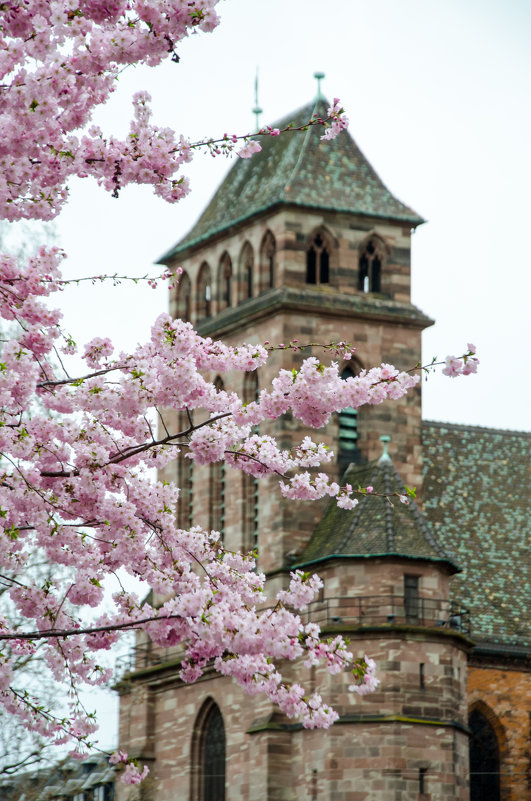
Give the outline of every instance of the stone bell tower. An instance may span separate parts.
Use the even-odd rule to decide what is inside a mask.
[[[320,690],[340,712],[340,721],[327,731],[308,731],[282,717],[265,699],[249,698],[227,679],[208,673],[195,685],[183,685],[178,678],[178,654],[153,650],[141,642],[122,690],[120,747],[150,762],[152,800],[237,801],[429,801],[466,801],[467,739],[463,706],[467,641],[465,616],[449,604],[448,580],[458,568],[429,531],[416,505],[366,497],[351,513],[321,504],[286,502],[279,493],[277,478],[258,481],[219,465],[200,466],[182,458],[165,468],[163,477],[180,485],[179,523],[221,530],[227,548],[257,550],[259,569],[268,573],[273,591],[287,585],[293,566],[323,574],[325,585],[320,598],[308,609],[307,618],[321,624],[326,635],[348,634],[355,654],[375,657],[383,683],[369,700],[352,698],[349,675],[330,677],[299,666],[291,666],[291,680]],[[305,132],[261,139],[262,151],[249,160],[237,160],[193,229],[159,260],[171,270],[182,267],[181,281],[170,297],[170,313],[191,321],[201,334],[229,342],[315,343],[303,351],[277,350],[259,374],[210,376],[220,386],[253,400],[281,368],[292,370],[309,354],[328,359],[319,345],[342,341],[355,345],[355,360],[339,366],[344,377],[384,362],[409,370],[421,360],[421,331],[433,322],[410,302],[410,236],[423,219],[391,194],[346,131],[331,142],[321,140],[319,127],[309,127]],[[421,386],[402,399],[378,406],[342,410],[317,436],[337,454],[330,473],[387,494],[421,484]],[[288,449],[312,432],[287,416],[260,427],[260,434],[272,433]],[[327,102],[321,97],[275,125],[301,127],[314,116],[326,117]],[[393,464],[381,454],[380,436],[392,437]]]
[[[343,132],[333,142],[321,141],[322,130],[315,125],[304,132],[261,138],[262,151],[249,160],[237,159],[194,228],[159,260],[171,270],[182,267],[184,272],[170,299],[170,313],[191,320],[201,334],[229,342],[314,343],[351,342],[356,348],[354,361],[342,366],[345,376],[386,361],[406,370],[420,362],[422,330],[433,322],[410,303],[410,261],[411,233],[424,220],[390,194],[348,133]],[[248,548],[258,544],[260,568],[268,571],[282,569],[287,554],[303,549],[323,508],[316,505],[287,503],[278,493],[276,480],[261,481],[257,488],[239,474],[214,475],[211,468],[194,467],[193,477],[188,464],[177,465],[164,478],[175,478],[186,488],[182,501],[183,521],[193,516],[195,522],[206,526],[214,522],[222,525],[228,547]],[[377,407],[346,411],[335,417],[320,436],[338,456],[331,470],[337,477],[351,461],[361,463],[379,456],[379,435],[392,434],[395,460],[407,486],[421,486],[421,404],[420,387],[402,400]],[[276,352],[268,365],[255,376],[218,376],[220,386],[238,391],[251,401],[280,368],[293,369],[308,355],[327,357],[319,347],[298,352]],[[270,427],[286,448],[296,444],[308,431],[286,417]],[[326,117],[327,102],[320,98],[276,124],[301,126],[315,115]]]

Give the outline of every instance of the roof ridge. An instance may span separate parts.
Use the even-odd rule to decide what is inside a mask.
[[[455,428],[465,430],[469,430],[482,431],[486,433],[495,433],[505,435],[522,435],[531,438],[531,431],[527,431],[520,429],[502,429],[470,424],[439,421],[424,419],[422,421],[422,425]]]

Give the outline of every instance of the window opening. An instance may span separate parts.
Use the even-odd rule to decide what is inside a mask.
[[[427,768],[419,768],[419,794],[423,794],[426,792],[425,785],[425,777],[427,772]]]
[[[275,240],[270,231],[267,231],[262,241],[260,252],[260,264],[259,291],[262,292],[274,287],[275,279],[275,250],[276,252]]]
[[[220,267],[220,311],[232,305],[232,264],[229,256],[226,253],[221,262]]]
[[[419,668],[419,685],[421,689],[425,689],[425,665],[424,663],[420,663]]]
[[[499,743],[494,729],[485,715],[477,709],[473,709],[469,717],[470,741],[470,801],[500,801],[500,764]]]
[[[218,706],[210,700],[206,712],[200,712],[194,730],[192,744],[191,801],[226,801],[226,737],[223,719]]]
[[[191,318],[191,282],[186,272],[184,271],[179,280],[177,292],[176,317],[189,322]]]
[[[258,552],[259,516],[259,495],[258,478],[249,474],[243,472],[243,547],[245,551],[251,551]],[[257,400],[259,396],[258,377],[256,371],[246,373],[244,380],[243,395],[244,402],[247,403]],[[253,433],[258,433],[258,428],[256,425],[253,429]]]
[[[365,293],[373,292],[377,293],[381,292],[382,253],[382,249],[376,241],[371,238],[360,255],[359,262],[358,289]]]
[[[317,234],[314,238],[306,255],[306,283],[315,285],[318,284],[325,284],[329,283],[329,254],[327,246],[321,235]]]
[[[240,259],[240,274],[241,286],[240,290],[241,296],[241,300],[245,300],[253,297],[254,260],[253,251],[251,245],[247,242],[243,247]]]
[[[178,483],[180,490],[177,506],[177,523],[180,529],[187,529],[193,525],[193,472],[194,464],[193,460],[185,458],[185,452],[188,450],[184,448],[178,457]],[[181,412],[179,416],[179,431],[185,431],[189,426],[188,416],[185,412]]]
[[[225,511],[226,489],[226,476],[225,465],[223,461],[218,461],[210,465],[209,486],[209,528],[219,532],[223,542],[225,531]],[[219,376],[213,381],[217,391],[220,392],[224,390],[224,385],[222,380]]]
[[[404,602],[406,622],[413,624],[418,624],[419,620],[419,577],[412,575],[404,575]]]
[[[339,450],[338,459],[340,466],[344,468],[351,463],[360,461],[360,454],[358,444],[358,412],[353,407],[349,406],[339,412]],[[341,373],[341,379],[345,380],[355,376],[351,367],[347,366]]]
[[[198,289],[197,314],[198,320],[211,317],[212,312],[211,303],[212,296],[211,283],[211,275],[209,266],[205,262],[202,266],[199,273],[198,282]]]

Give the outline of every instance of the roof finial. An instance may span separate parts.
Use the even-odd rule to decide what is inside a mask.
[[[388,453],[387,448],[387,444],[391,441],[391,437],[388,435],[383,435],[379,437],[383,445],[383,451],[378,463],[381,464],[387,462],[391,462],[391,459]]]
[[[260,126],[259,117],[263,110],[259,105],[258,97],[259,89],[259,70],[257,65],[254,84],[254,88],[255,104],[253,110],[252,110],[255,117],[256,132],[260,131]]]
[[[321,91],[321,80],[325,78],[325,74],[322,72],[315,72],[314,77],[317,81],[317,91],[316,100],[322,100],[325,98],[324,97]]]

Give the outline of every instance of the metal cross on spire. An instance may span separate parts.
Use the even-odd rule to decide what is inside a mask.
[[[321,91],[321,80],[325,78],[325,74],[322,72],[315,72],[314,77],[317,81],[317,91],[316,100],[320,100],[325,98],[324,97]]]
[[[263,110],[259,105],[258,97],[259,89],[259,70],[257,66],[256,71],[254,86],[255,103],[254,107],[252,111],[255,116],[255,123],[257,133],[260,129],[260,124],[259,117]]]

